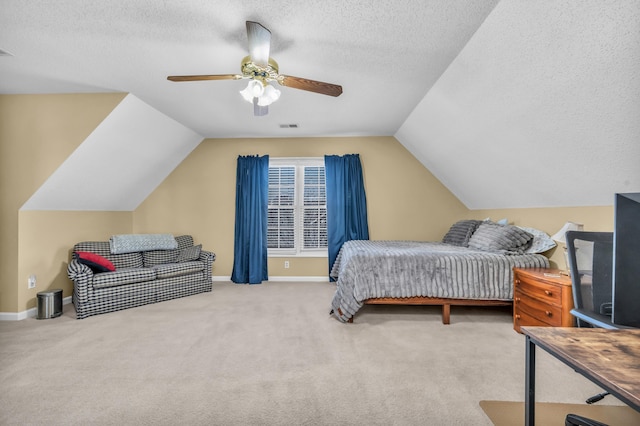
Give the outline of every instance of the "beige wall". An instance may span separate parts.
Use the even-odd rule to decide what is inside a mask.
[[[38,238],[30,235],[25,242],[21,240],[20,229],[25,230],[26,222],[19,226],[19,209],[56,169],[114,108],[124,98],[124,94],[76,94],[72,95],[0,95],[0,312],[20,312],[35,305],[35,292],[27,289],[27,276],[32,273],[37,274],[38,284],[35,290],[43,290],[53,283],[59,284],[58,272],[47,266],[40,272],[41,263],[37,260],[36,265],[22,264],[21,252],[37,257],[56,256],[61,252],[61,247],[68,248],[67,240],[75,240],[76,228],[69,223],[47,222],[50,228],[39,227],[44,233]],[[58,244],[47,235],[65,235],[69,236]],[[50,258],[45,264],[52,265],[57,264],[63,260]],[[66,286],[65,298],[70,294]],[[31,271],[25,276],[25,271]]]
[[[495,221],[506,218],[511,224],[535,228],[546,232],[550,235],[555,234],[568,221],[582,223],[587,231],[613,231],[613,206],[596,206],[594,207],[570,207],[515,209],[481,210],[469,211],[468,218],[473,219],[481,219],[490,218]],[[566,263],[563,252],[564,245],[553,249],[545,254],[549,257],[553,267],[558,267],[566,270]]]
[[[134,227],[137,232],[156,232],[191,233],[197,241],[216,253],[217,259],[214,265],[214,276],[231,276],[233,261],[236,162],[239,155],[269,155],[273,157],[321,157],[327,154],[340,155],[358,153],[361,158],[367,195],[371,239],[394,239],[429,240],[442,238],[453,218],[462,218],[468,210],[393,137],[350,137],[344,138],[225,139],[206,139],[191,154],[135,212]],[[269,276],[326,276],[328,269],[327,258],[270,258],[269,265]],[[284,269],[284,260],[290,260],[290,269]]]
[[[75,211],[19,211],[18,281],[19,293],[18,305],[22,310],[35,307],[37,292],[56,288],[63,289],[63,297],[71,296],[74,284],[68,279],[66,271],[72,248],[75,243],[82,241],[107,241],[111,235],[132,233],[132,212],[97,212]],[[33,289],[27,289],[27,277],[33,274],[37,276],[37,286]]]
[[[334,154],[360,153],[362,159],[368,200],[371,239],[440,240],[452,222],[464,218],[508,218],[511,223],[535,227],[552,234],[568,220],[584,223],[587,230],[611,230],[613,226],[613,207],[485,210],[469,211],[400,144],[392,137],[254,139],[206,139],[187,157],[135,212],[20,212],[20,207],[112,110],[126,94],[79,94],[75,95],[0,95],[0,313],[19,313],[35,306],[36,292],[51,288],[62,288],[65,298],[71,294],[71,282],[67,280],[65,270],[70,248],[76,242],[86,240],[106,240],[110,235],[131,232],[154,232],[189,233],[207,249],[215,251],[218,257],[214,267],[214,275],[229,277],[232,268],[235,191],[235,168],[238,155],[268,154],[274,157],[319,156]],[[273,258],[269,266],[270,276],[325,276],[327,271],[326,259],[299,259]],[[38,283],[36,289],[27,290],[27,277],[35,273]],[[564,261],[560,250],[549,254],[563,266]],[[290,269],[283,269],[283,260],[291,261]]]
[[[190,233],[206,248],[216,252],[217,258],[214,267],[214,275],[228,277],[232,271],[235,200],[235,170],[238,155],[269,155],[273,157],[320,157],[327,154],[359,153],[362,161],[367,197],[371,239],[440,240],[451,224],[462,218],[483,219],[489,217],[495,220],[506,218],[513,224],[537,228],[552,235],[568,220],[585,224],[586,230],[613,230],[613,207],[532,208],[528,209],[468,210],[393,137],[352,137],[346,138],[220,139],[206,139],[192,153],[134,213],[134,227],[137,232],[159,232]],[[269,276],[325,276],[328,267],[326,258],[278,258],[269,258]],[[554,267],[564,268],[565,262],[562,250],[554,249],[547,253]],[[290,261],[290,269],[284,269],[284,260]]]

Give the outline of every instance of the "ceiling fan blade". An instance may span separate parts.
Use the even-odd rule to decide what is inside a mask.
[[[342,95],[342,86],[308,79],[284,75],[280,75],[281,79],[277,81],[284,86],[313,92],[336,97]]]
[[[243,78],[241,75],[231,74],[224,74],[222,75],[198,75],[176,76],[168,76],[167,79],[174,82],[191,81],[214,80],[235,80]]]
[[[266,67],[268,64],[270,52],[270,46],[271,32],[259,23],[251,21],[246,21],[246,25],[249,49],[249,55],[252,62],[261,67]]]

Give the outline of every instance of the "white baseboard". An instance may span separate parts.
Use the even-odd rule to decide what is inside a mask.
[[[221,282],[230,281],[230,277],[228,276],[212,276],[212,280],[215,282]]]
[[[268,281],[277,282],[292,282],[296,281],[307,282],[329,282],[329,278],[326,276],[270,276]],[[213,276],[213,282],[226,282],[231,281],[229,276]]]
[[[293,281],[312,282],[328,282],[329,280],[328,276],[270,276],[268,281],[277,282],[289,282]]]
[[[329,282],[329,278],[326,276],[271,276],[268,281],[275,282]],[[0,312],[0,321],[17,321],[38,316],[37,315],[37,307],[36,307],[17,313],[6,313]],[[213,276],[212,278],[214,282],[227,282],[231,281],[230,276]],[[72,303],[72,297],[71,296],[63,298],[63,306]]]
[[[6,313],[0,312],[0,321],[18,321],[37,316],[37,307],[35,307],[21,312],[15,313]],[[72,303],[72,296],[67,297],[63,298],[63,305],[66,305]]]

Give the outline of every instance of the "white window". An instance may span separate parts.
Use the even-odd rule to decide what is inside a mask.
[[[324,158],[271,158],[269,166],[268,217],[267,235],[269,256],[327,256],[327,225]]]

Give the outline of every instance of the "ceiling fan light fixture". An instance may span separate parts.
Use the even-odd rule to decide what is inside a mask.
[[[249,103],[253,103],[253,98],[258,98],[262,96],[265,90],[264,86],[260,81],[256,80],[250,80],[246,88],[240,92],[243,98]]]
[[[281,94],[280,90],[276,89],[268,83],[264,89],[263,95],[259,97],[258,101],[258,105],[263,106],[267,106],[278,100]]]

